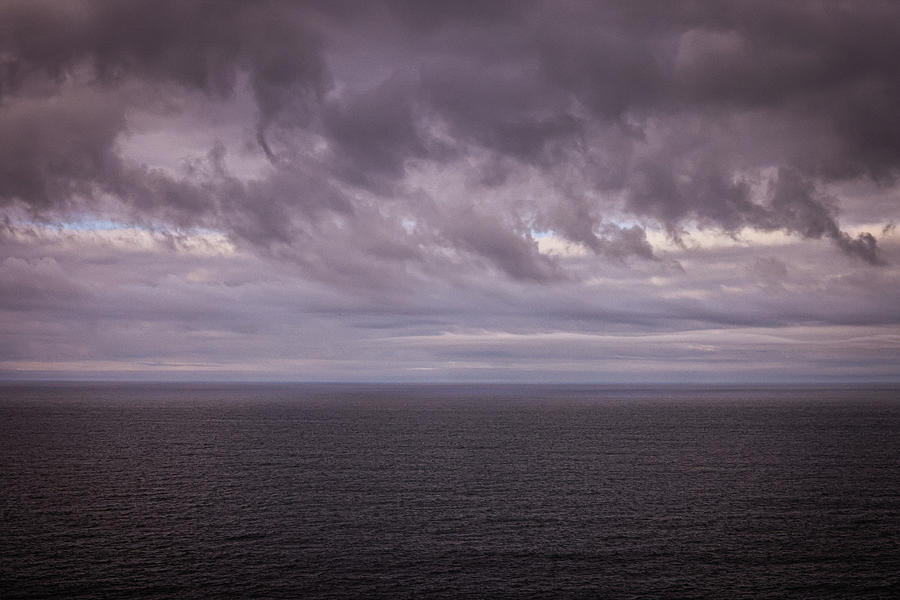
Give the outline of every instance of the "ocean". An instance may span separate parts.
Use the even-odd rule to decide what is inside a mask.
[[[900,598],[900,390],[896,387],[638,387],[475,385],[6,384],[0,386],[0,598]]]

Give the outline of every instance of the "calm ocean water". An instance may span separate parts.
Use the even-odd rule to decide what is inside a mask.
[[[491,386],[211,385],[0,385],[0,598],[496,598],[501,597],[608,598],[896,598],[900,592],[900,390],[893,388],[643,388]]]

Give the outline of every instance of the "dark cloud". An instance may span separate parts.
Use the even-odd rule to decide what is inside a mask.
[[[205,333],[188,336],[184,360],[195,360],[219,333],[256,356],[318,356],[279,335],[308,326],[333,358],[358,336],[437,336],[426,350],[405,341],[395,356],[505,364],[538,356],[543,334],[665,334],[696,329],[897,326],[897,188],[900,171],[900,6],[893,2],[762,1],[688,2],[500,1],[496,2],[120,0],[8,0],[0,3],[0,226],[2,319],[16,326],[16,357],[36,356],[54,346],[52,328],[35,322],[67,322],[66,357],[82,359],[93,352],[77,341],[105,318],[116,331],[98,342],[107,358],[138,332],[149,337],[145,355],[165,360],[165,340],[186,323],[201,323]],[[467,330],[537,336],[519,350],[477,340],[442,353],[437,338]],[[608,347],[593,340],[578,347],[628,356],[627,339]],[[678,350],[698,361],[712,344],[696,340]],[[552,361],[571,359],[564,342],[553,341]],[[646,352],[644,360],[675,360],[671,352]],[[356,358],[372,361],[376,343]],[[280,340],[266,351],[266,335]]]
[[[473,142],[505,155],[529,162],[546,162],[554,157],[547,154],[553,142],[570,142],[583,129],[578,119],[566,108],[565,97],[559,91],[544,87],[534,68],[515,64],[481,65],[456,60],[431,62],[424,65],[421,86],[423,98],[438,119],[444,120],[461,139]]]
[[[770,211],[762,217],[771,229],[782,228],[799,233],[806,237],[813,238],[827,237],[832,240],[844,251],[874,265],[885,264],[878,253],[877,243],[873,235],[864,232],[854,239],[840,229],[833,215],[834,208],[827,204],[827,199],[816,198],[813,183],[803,179],[795,171],[782,169],[779,173],[772,198]]]
[[[492,264],[515,279],[536,281],[541,282],[561,277],[557,267],[553,260],[538,253],[537,247],[529,233],[520,234],[496,218],[469,208],[443,218],[441,232],[451,245],[485,258]]]
[[[58,98],[36,99],[28,101],[8,102],[0,110],[0,137],[5,141],[0,147],[0,203],[6,204],[16,200],[23,201],[36,211],[62,207],[75,196],[90,197],[94,195],[94,188],[108,179],[107,174],[119,169],[119,158],[111,151],[116,138],[124,126],[124,115],[120,105],[92,92],[63,100]]]
[[[351,215],[354,196],[319,175],[290,178],[284,171],[320,172],[386,198],[397,198],[411,161],[456,162],[475,149],[488,152],[502,169],[485,171],[480,180],[487,188],[502,186],[509,169],[533,165],[554,181],[565,198],[550,211],[544,204],[517,209],[500,220],[517,223],[523,209],[601,256],[654,255],[637,229],[613,231],[599,192],[624,196],[630,213],[660,223],[674,238],[692,220],[733,233],[746,226],[832,239],[839,248],[872,264],[882,263],[874,234],[850,236],[837,223],[837,209],[814,190],[827,182],[866,175],[890,186],[900,164],[898,119],[894,108],[900,75],[895,57],[900,49],[895,4],[874,2],[852,7],[838,3],[729,2],[710,5],[655,3],[420,3],[348,4],[269,2],[8,2],[2,6],[2,124],[5,136],[18,141],[7,148],[0,198],[21,201],[40,213],[101,191],[118,195],[136,211],[179,224],[234,224],[233,234],[260,242],[266,235],[285,243],[302,230],[311,206],[326,206]],[[202,185],[124,163],[115,146],[129,111],[149,108],[139,92],[127,92],[129,84],[200,91],[212,100],[231,97],[244,75],[258,115],[256,137],[261,151],[276,164],[273,180],[245,190],[232,180]],[[367,59],[384,77],[360,88],[329,73],[328,61],[346,46],[375,52]],[[770,205],[753,202],[746,174],[778,168]],[[300,127],[322,140],[328,149],[311,160],[289,133]],[[733,121],[753,114],[750,123],[768,122],[774,137],[756,140]],[[468,250],[493,248],[497,244],[456,235]],[[583,167],[574,177],[570,165]]]
[[[325,107],[323,118],[323,130],[331,144],[337,172],[340,177],[352,183],[381,190],[404,175],[404,165],[406,160],[413,157],[423,157],[427,155],[426,145],[418,129],[414,103],[415,95],[413,83],[397,78],[386,81],[372,90],[348,94]]]
[[[317,38],[304,21],[302,12],[291,3],[225,1],[221,2],[165,0],[149,3],[139,1],[103,2],[79,0],[62,4],[50,1],[11,1],[2,6],[0,53],[4,56],[5,75],[0,91],[8,95],[27,83],[31,77],[42,75],[61,82],[81,67],[88,68],[99,82],[110,85],[132,77],[186,85],[213,95],[226,95],[232,92],[238,69],[247,69],[264,124],[288,108],[302,108],[310,95],[324,91],[324,69]]]

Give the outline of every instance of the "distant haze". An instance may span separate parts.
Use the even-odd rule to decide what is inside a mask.
[[[900,58],[900,2],[767,1],[675,2],[328,0],[303,2],[0,0],[0,378],[375,381],[656,382],[900,382]]]

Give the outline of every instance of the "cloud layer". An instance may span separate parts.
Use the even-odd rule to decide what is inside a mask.
[[[898,320],[897,221],[900,165],[900,9],[892,2],[723,2],[719,3],[545,2],[57,2],[7,0],[0,5],[0,246],[0,298],[7,372],[209,371],[301,378],[338,378],[349,367],[365,378],[518,378],[521,370],[552,378],[684,378],[683,361],[702,379],[750,378],[756,372],[793,379],[778,349],[817,348],[796,361],[796,379],[896,377]]]

